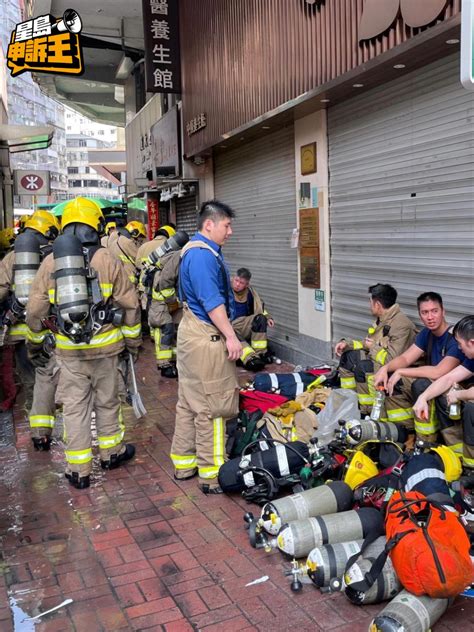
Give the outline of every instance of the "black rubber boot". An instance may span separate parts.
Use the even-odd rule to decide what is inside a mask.
[[[102,469],[109,470],[115,469],[119,467],[127,461],[133,458],[135,454],[135,446],[131,444],[125,444],[125,449],[123,453],[111,455],[110,459],[106,461],[101,459],[101,465]]]
[[[75,472],[65,473],[65,476],[68,480],[70,484],[77,489],[85,489],[90,487],[90,475],[83,476],[79,476],[79,473]]]
[[[32,438],[32,440],[34,447],[36,451],[48,451],[50,450],[51,442],[52,441],[50,436],[42,436],[44,437],[36,438],[37,437]]]
[[[208,484],[202,484],[198,486],[204,494],[209,495],[222,494],[223,492],[222,488],[219,486],[211,486]]]
[[[177,378],[178,376],[178,372],[176,366],[177,365],[171,364],[166,366],[160,367],[160,370],[162,377],[169,378]]]
[[[258,372],[264,369],[265,368],[265,364],[261,358],[257,356],[255,356],[250,359],[246,364],[245,362],[244,368],[249,371]]]

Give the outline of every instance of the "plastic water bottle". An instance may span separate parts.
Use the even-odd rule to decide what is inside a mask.
[[[383,387],[379,387],[376,393],[370,417],[372,421],[380,421],[380,420],[385,399],[385,392]]]
[[[459,400],[458,402],[450,404],[449,409],[449,418],[452,420],[456,421],[460,420],[461,416],[461,408]],[[454,384],[452,389],[457,391],[461,389],[460,388],[458,384]]]

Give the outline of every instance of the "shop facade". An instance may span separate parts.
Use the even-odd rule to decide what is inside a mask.
[[[183,136],[183,149],[186,161],[213,161],[214,195],[235,208],[234,235],[224,249],[233,271],[242,265],[252,270],[254,282],[278,323],[272,336],[278,350],[286,358],[302,363],[330,357],[332,341],[344,336],[364,335],[369,320],[367,287],[381,280],[397,287],[402,308],[416,319],[416,295],[428,289],[442,293],[452,322],[466,311],[466,301],[474,305],[471,280],[474,269],[473,164],[474,128],[472,121],[472,94],[462,88],[459,79],[460,0],[427,1],[422,9],[389,15],[383,9],[370,15],[364,12],[366,3],[346,0],[315,2],[274,0],[246,3],[239,21],[233,20],[232,11],[214,0],[205,0],[197,7],[189,0],[181,2],[181,60],[183,68],[182,126],[205,114],[205,125],[193,134]],[[196,56],[198,40],[213,42]]]

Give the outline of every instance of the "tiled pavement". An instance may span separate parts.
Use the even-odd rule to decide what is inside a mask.
[[[293,594],[281,570],[287,564],[277,550],[270,554],[250,548],[241,516],[250,507],[242,499],[223,496],[206,497],[197,489],[195,481],[174,482],[168,455],[173,428],[177,383],[158,377],[149,341],[138,363],[141,390],[148,412],[147,419],[136,421],[128,408],[126,412],[127,439],[137,445],[137,457],[128,465],[105,475],[95,466],[93,486],[81,492],[71,488],[63,476],[63,449],[58,441],[49,453],[34,453],[20,409],[15,410],[15,438],[9,441],[10,428],[4,424],[0,438],[0,531],[2,544],[0,586],[0,632],[50,632],[74,630],[80,632],[158,630],[181,632],[188,630],[220,631],[255,630],[283,631],[296,629],[365,632],[371,618],[382,606],[353,607],[342,595],[322,595],[310,585],[299,594]],[[474,630],[474,601],[460,597],[434,630],[440,632],[456,629]],[[65,598],[72,598],[74,603],[34,624],[26,619],[61,603]],[[245,584],[267,574],[270,581],[245,588]]]

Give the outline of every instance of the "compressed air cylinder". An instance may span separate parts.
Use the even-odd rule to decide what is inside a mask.
[[[152,252],[149,256],[148,260],[150,264],[155,265],[159,259],[170,252],[180,250],[189,240],[189,236],[186,231],[178,230],[174,235],[170,237],[159,247]]]
[[[263,506],[261,517],[264,529],[272,535],[277,535],[283,525],[296,520],[336,513],[349,510],[353,504],[353,491],[347,484],[341,481],[335,481],[327,484],[267,503]]]
[[[345,423],[345,429],[347,432],[347,442],[354,445],[370,440],[392,441],[398,443],[404,443],[407,438],[407,431],[403,426],[388,422],[379,422],[371,420],[351,420]]]
[[[308,518],[290,523],[281,530],[277,538],[278,548],[283,552],[296,558],[308,556],[312,549],[328,544],[364,539],[368,533],[376,533],[380,535],[384,533],[383,517],[379,511],[373,508],[360,508],[362,509]]]
[[[370,571],[373,564],[377,556],[375,550],[379,549],[380,554],[385,545],[386,541],[385,536],[381,536],[375,543],[374,552],[364,551],[363,557],[353,564],[347,572],[343,574],[344,584],[344,591],[349,600],[357,605],[377,603],[390,599],[399,593],[402,588],[395,571],[390,557],[387,558],[381,572],[376,579],[374,583],[368,590],[364,592],[353,588],[352,584],[363,581],[366,573]]]
[[[309,554],[306,563],[307,574],[315,585],[319,588],[329,586],[332,578],[342,577],[348,560],[354,555],[360,552],[363,541],[358,540],[349,542],[330,544],[314,548]]]
[[[54,258],[56,287],[55,300],[57,308],[62,319],[67,323],[79,323],[87,317],[89,310],[89,299],[84,256],[81,241],[73,234],[63,234],[56,239],[53,245],[53,254]]]
[[[27,232],[19,234],[14,244],[15,261],[13,269],[14,276],[15,294],[16,299],[22,306],[26,306],[28,301],[30,290],[37,272],[40,265],[40,244],[35,234],[30,232]]]
[[[329,586],[331,579],[342,577],[349,559],[360,552],[363,542],[362,540],[325,545],[321,547],[317,547],[309,553],[306,564],[307,574],[315,585],[319,588]],[[368,546],[364,554],[371,557],[376,557],[384,550],[386,539],[382,536]]]
[[[425,596],[416,596],[403,589],[397,596],[396,595],[374,619],[369,628],[371,632],[428,632],[431,628],[441,617],[446,611],[450,603],[449,599],[436,599]]]

